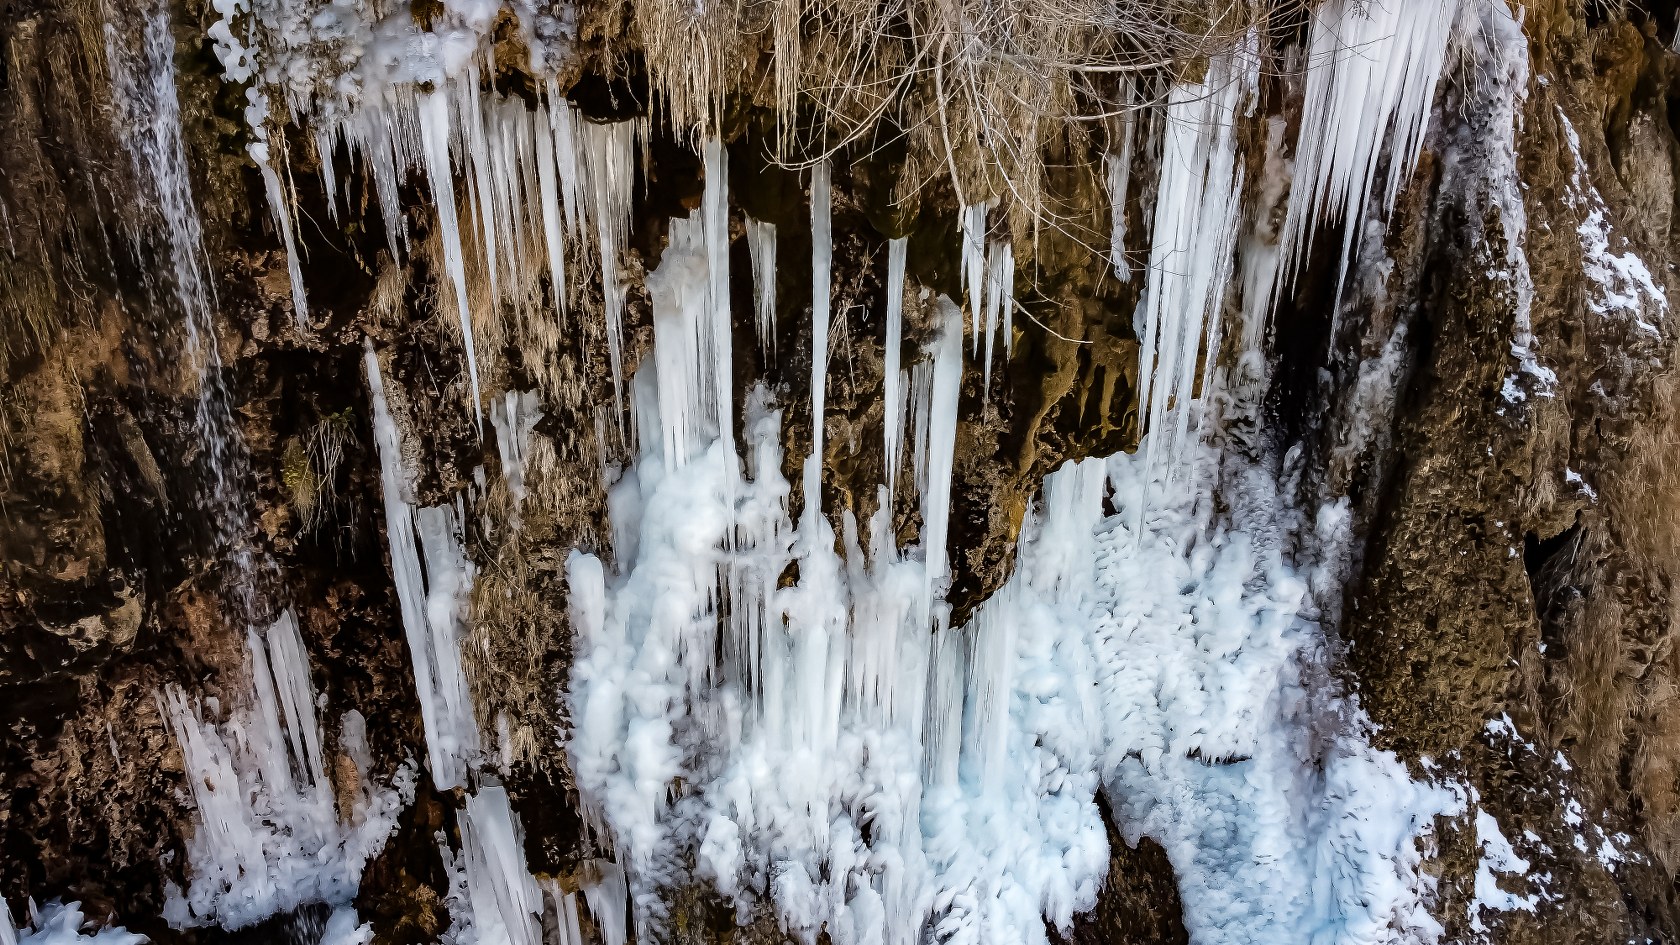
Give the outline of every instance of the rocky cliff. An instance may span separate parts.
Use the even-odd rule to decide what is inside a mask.
[[[1680,393],[1675,387],[1677,10],[1568,0],[885,4],[273,0],[0,2],[0,731],[0,935],[69,939],[610,945],[628,942],[1639,942],[1680,936],[1680,653],[1673,647],[1680,524]]]

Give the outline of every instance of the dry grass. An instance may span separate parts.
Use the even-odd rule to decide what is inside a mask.
[[[1231,51],[1253,28],[1301,0],[1149,0],[1124,4],[1095,0],[893,0],[875,4],[850,0],[738,0],[733,4],[692,4],[682,0],[633,0],[635,19],[653,80],[675,128],[711,128],[729,95],[740,95],[773,106],[780,120],[777,158],[788,164],[813,163],[853,144],[871,147],[902,133],[910,153],[900,190],[913,194],[938,177],[948,177],[959,204],[1000,200],[1018,232],[1044,215],[1045,148],[1070,136],[1105,135],[1135,110],[1158,100],[1174,78],[1196,78],[1211,57]],[[759,70],[741,65],[768,61]]]

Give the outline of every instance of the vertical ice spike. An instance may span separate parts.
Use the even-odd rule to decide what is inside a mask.
[[[1333,0],[1313,10],[1303,111],[1296,151],[1295,176],[1281,236],[1283,283],[1291,282],[1311,246],[1313,229],[1322,215],[1341,214],[1342,244],[1338,293],[1386,142],[1391,144],[1387,178],[1382,195],[1383,212],[1391,210],[1399,189],[1415,168],[1449,43],[1457,23],[1460,0]]]
[[[732,393],[733,358],[729,260],[728,157],[720,138],[712,136],[703,144],[704,185],[702,208],[709,291],[709,302],[703,335],[704,353],[712,372],[711,395],[717,434],[727,456],[734,456],[734,403]]]
[[[377,355],[369,342],[365,347],[364,362],[372,405],[375,443],[379,457],[392,573],[414,670],[413,675],[427,741],[429,770],[440,791],[465,785],[467,762],[478,749],[478,728],[459,650],[461,608],[472,581],[472,566],[459,547],[458,511],[451,506],[417,509],[412,505],[412,479],[403,464],[400,434],[389,408]]]
[[[907,250],[907,238],[899,237],[888,241],[886,300],[886,329],[884,355],[884,479],[889,499],[893,494],[899,465],[904,415],[903,371],[900,366],[902,342],[902,321]]]
[[[535,129],[534,138],[544,240],[548,262],[554,309],[557,314],[565,314],[567,290],[564,252],[564,219],[562,215],[558,169],[552,130],[545,126],[546,109],[534,116],[530,120],[540,126]]]
[[[774,224],[746,217],[746,232],[751,259],[755,291],[755,312],[761,350],[767,361],[773,361],[775,349],[776,313],[776,266],[777,232]]]
[[[583,157],[584,192],[586,216],[594,223],[616,404],[622,413],[623,385],[623,317],[627,287],[621,271],[620,255],[628,237],[635,171],[635,154],[642,126],[639,120],[607,124],[584,121],[577,132]]]
[[[824,425],[831,300],[832,235],[830,183],[830,165],[825,161],[813,166],[811,188],[813,298],[812,303],[812,348],[811,403],[812,451],[804,466],[803,481],[806,523],[811,525],[821,513],[821,490],[824,449]]]
[[[486,784],[467,796],[464,810],[459,815],[462,850],[474,930],[480,943],[502,945],[543,945],[541,932],[542,894],[526,865],[523,836],[518,817],[512,810],[507,790],[497,784]]]
[[[977,203],[961,208],[959,220],[961,272],[969,315],[972,322],[971,328],[974,351],[978,354],[982,324],[982,312],[986,279],[986,257],[987,203]]]
[[[929,404],[926,415],[927,459],[926,486],[922,498],[924,569],[921,599],[925,626],[934,598],[946,579],[948,565],[946,542],[949,521],[956,431],[962,372],[962,311],[945,296],[935,301],[936,317],[940,323],[939,332],[929,351],[932,364]]]
[[[440,89],[421,93],[417,112],[424,160],[431,189],[443,247],[445,268],[455,297],[469,375],[472,403],[478,427],[482,430],[483,416],[463,249],[455,200],[453,169],[450,154],[451,123],[449,91]]]
[[[1233,127],[1240,99],[1249,94],[1257,66],[1251,51],[1246,48],[1212,61],[1205,83],[1177,84],[1169,91],[1160,177],[1146,286],[1135,317],[1140,339],[1138,411],[1147,418],[1146,458],[1152,465],[1162,449],[1169,462],[1179,453],[1192,409],[1191,398],[1206,323],[1221,316],[1238,222],[1242,172],[1237,163]]]

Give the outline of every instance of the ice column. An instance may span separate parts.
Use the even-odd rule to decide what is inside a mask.
[[[471,394],[475,415],[482,427],[482,409],[464,256],[454,192],[453,168],[450,153],[451,126],[449,92],[446,88],[421,93],[417,112],[424,162],[431,188],[442,242],[445,266],[455,297],[465,356],[468,364]]]
[[[178,927],[214,922],[233,930],[310,901],[345,903],[354,895],[363,862],[382,842],[393,823],[386,791],[377,790],[362,798],[357,821],[341,825],[325,767],[307,658],[294,616],[288,611],[264,631],[248,632],[245,677],[251,683],[250,703],[235,706],[220,725],[201,721],[206,706],[177,687],[167,687],[159,703],[180,745],[199,825],[186,845],[191,875],[186,891],[172,890],[165,917]]]
[[[635,150],[642,125],[637,121],[603,124],[583,121],[577,134],[583,158],[587,215],[595,228],[597,256],[600,267],[609,350],[616,398],[622,404],[622,325],[627,287],[620,269],[620,255],[628,240],[635,169]]]
[[[947,575],[946,539],[949,519],[956,430],[962,371],[962,311],[945,296],[935,301],[936,316],[941,322],[940,334],[930,347],[931,379],[925,425],[927,449],[925,484],[922,497],[923,546],[925,557],[921,602],[924,621],[926,627],[935,595],[942,592]]]
[[[904,414],[903,372],[900,367],[902,340],[902,320],[907,248],[907,238],[902,237],[889,240],[886,294],[886,329],[884,355],[884,449],[885,483],[890,501],[900,463],[900,453]]]
[[[393,579],[399,599],[427,741],[429,769],[440,791],[464,785],[468,762],[478,750],[478,729],[458,644],[464,633],[460,617],[474,577],[474,568],[461,549],[459,510],[451,506],[415,509],[411,499],[412,486],[402,459],[400,434],[389,410],[377,355],[369,343],[363,356],[373,408],[374,436],[380,462]]]
[[[776,225],[747,217],[746,232],[751,259],[755,291],[755,311],[761,349],[767,359],[772,358],[775,352],[776,304]]]
[[[824,451],[824,424],[831,299],[832,230],[830,196],[830,165],[825,161],[812,168],[811,200],[813,253],[812,262],[813,282],[811,403],[812,451],[803,468],[804,521],[811,527],[821,512],[821,488]]]
[[[711,371],[709,397],[718,437],[726,454],[734,454],[732,378],[733,363],[729,274],[729,228],[727,155],[720,138],[707,138],[703,145],[704,187],[702,201],[703,226],[709,288],[702,334],[702,354]]]
[[[1111,212],[1110,261],[1116,276],[1122,283],[1131,281],[1131,269],[1125,254],[1126,222],[1125,210],[1128,193],[1138,117],[1136,112],[1128,112],[1122,117],[1121,147],[1119,152],[1105,155],[1106,180]]]
[[[486,784],[468,798],[459,819],[466,877],[474,928],[480,945],[542,945],[540,920],[543,895],[525,865],[522,834],[517,816],[512,810],[508,794],[503,786]]]
[[[1164,449],[1169,462],[1179,454],[1191,412],[1190,402],[1205,330],[1213,331],[1222,310],[1238,222],[1242,172],[1236,160],[1234,124],[1240,99],[1250,91],[1255,65],[1246,50],[1212,61],[1205,82],[1175,85],[1169,92],[1160,178],[1146,287],[1135,316],[1140,345],[1138,405],[1151,435],[1145,448],[1152,464],[1158,451]]]

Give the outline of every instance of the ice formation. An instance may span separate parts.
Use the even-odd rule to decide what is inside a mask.
[[[989,388],[996,339],[1000,328],[1004,336],[1006,350],[1012,350],[1011,326],[1014,304],[1014,267],[1012,246],[1006,241],[989,239],[987,217],[996,200],[967,205],[959,215],[959,228],[962,280],[969,311],[971,337],[975,354],[982,358],[983,388]]]
[[[436,213],[438,250],[460,329],[470,399],[481,424],[483,407],[474,321],[496,315],[481,306],[528,304],[520,292],[544,268],[554,306],[567,310],[567,249],[598,266],[615,387],[621,390],[622,324],[625,290],[618,257],[626,240],[637,147],[645,130],[641,120],[609,124],[586,122],[549,79],[533,109],[519,99],[481,91],[482,80],[496,71],[490,36],[503,4],[486,0],[447,0],[423,30],[404,3],[379,11],[346,4],[298,5],[267,0],[215,0],[219,18],[209,31],[228,81],[249,82],[246,116],[256,140],[252,147],[291,260],[295,307],[304,318],[304,290],[292,238],[289,184],[279,170],[285,157],[271,153],[267,124],[284,117],[312,129],[330,205],[337,214],[337,154],[342,147],[372,181],[393,257],[410,245],[398,188],[411,173],[425,176]],[[549,75],[575,30],[565,10],[547,11],[525,2],[512,4],[536,74]],[[473,296],[479,277],[490,287],[488,301]]]
[[[825,160],[813,167],[811,176],[812,298],[811,384],[812,449],[804,464],[802,485],[805,499],[805,520],[814,523],[821,515],[821,486],[824,457],[826,384],[828,366],[832,280],[832,230],[830,180],[831,169]]]
[[[378,358],[370,343],[364,358],[373,409],[374,437],[380,460],[391,568],[409,648],[427,743],[428,768],[437,787],[444,790],[465,785],[468,762],[479,752],[479,730],[460,652],[460,640],[465,637],[464,612],[476,573],[462,546],[462,513],[458,504],[418,508],[413,497],[412,477],[403,464],[401,436],[389,408]]]
[[[748,217],[745,223],[754,283],[755,313],[761,349],[768,359],[775,354],[776,306],[776,271],[777,233],[775,225]]]
[[[900,237],[888,241],[883,383],[884,406],[883,417],[883,450],[885,469],[885,484],[889,498],[894,493],[898,471],[901,464],[901,451],[905,414],[904,389],[905,373],[901,367],[903,335],[903,308],[908,239]]]
[[[1111,213],[1110,250],[1110,264],[1120,282],[1131,282],[1131,267],[1126,255],[1125,244],[1127,229],[1125,210],[1127,202],[1139,120],[1139,113],[1131,112],[1122,117],[1121,141],[1119,151],[1105,157],[1105,178]]]
[[[577,654],[564,695],[574,725],[567,746],[587,820],[614,850],[582,893],[608,945],[627,941],[626,917],[657,924],[661,888],[685,880],[689,862],[745,915],[768,902],[790,934],[837,942],[1041,942],[1093,903],[1109,861],[1097,794],[1102,791],[1129,841],[1153,836],[1172,860],[1196,943],[1431,940],[1417,841],[1453,800],[1365,742],[1357,710],[1317,678],[1324,642],[1312,596],[1335,552],[1295,543],[1308,518],[1288,501],[1267,453],[1220,452],[1189,431],[1208,392],[1239,232],[1245,182],[1234,129],[1253,92],[1259,62],[1250,46],[1213,61],[1202,81],[1175,84],[1155,118],[1161,158],[1138,321],[1142,455],[1086,460],[1055,472],[1021,532],[1016,574],[961,627],[949,626],[947,545],[965,330],[961,306],[923,294],[935,320],[926,351],[903,367],[904,240],[889,243],[884,491],[894,493],[904,452],[921,507],[921,542],[899,549],[886,516],[832,526],[821,508],[833,254],[828,165],[812,167],[812,448],[803,462],[804,515],[791,517],[777,405],[764,387],[746,391],[742,443],[734,443],[726,153],[716,138],[701,141],[705,188],[699,210],[673,222],[659,267],[648,275],[655,344],[627,385],[623,370],[626,281],[620,269],[645,122],[588,123],[549,82],[531,104],[483,91],[496,2],[443,0],[436,29],[420,31],[404,10],[372,19],[348,8],[309,18],[275,0],[217,0],[216,50],[232,80],[262,75],[248,109],[277,220],[289,232],[288,198],[264,131],[271,103],[313,123],[330,200],[341,146],[373,179],[393,255],[413,251],[397,193],[407,175],[424,174],[437,216],[436,251],[461,338],[473,409],[484,408],[474,330],[546,273],[548,300],[562,314],[597,266],[615,394],[629,388],[638,456],[613,487],[614,567],[579,551],[566,562]],[[366,353],[393,571],[436,785],[465,790],[460,850],[447,849],[457,941],[535,945],[548,908],[564,942],[578,941],[577,894],[544,887],[525,869],[519,825],[484,747],[462,659],[474,570],[464,545],[465,502],[420,508],[376,352]],[[1389,149],[1385,210],[1413,167],[1457,13],[1457,0],[1333,0],[1313,11],[1305,112],[1283,231],[1267,254],[1243,254],[1244,309],[1262,311],[1300,260],[1321,217],[1341,215],[1345,260]],[[998,331],[1013,346],[1014,247],[988,235],[989,202],[960,209],[960,275],[970,345],[989,387]],[[284,632],[251,645],[268,663],[254,711],[275,748],[260,760],[269,804],[286,759],[294,783],[317,791],[320,748],[308,739]],[[489,404],[508,488],[518,509],[534,399],[511,393]],[[747,220],[758,341],[770,353],[776,329],[776,229]],[[1112,266],[1128,280],[1124,214],[1142,116],[1132,116],[1109,170]],[[203,736],[196,769],[239,785],[240,763],[182,698],[170,711],[184,741]],[[566,22],[514,3],[534,64],[565,47]],[[285,56],[329,46],[348,51],[322,70],[288,69]],[[236,834],[226,856],[267,864]]]
[[[415,505],[412,473],[405,464],[404,436],[392,412],[378,353],[368,344],[363,358],[373,409],[375,444],[379,455],[392,574],[397,591],[426,738],[428,768],[438,789],[464,788],[467,803],[455,816],[460,830],[460,851],[451,850],[440,834],[441,854],[459,883],[450,901],[452,925],[448,940],[476,945],[542,945],[543,892],[525,864],[522,827],[495,772],[496,756],[485,750],[461,650],[470,618],[470,595],[476,572],[463,546],[464,508],[459,502],[429,507]],[[503,456],[520,456],[524,447],[510,443]],[[506,424],[512,441],[516,420],[498,421],[498,433]],[[509,415],[514,417],[520,397],[510,393]]]
[[[1258,63],[1247,48],[1214,60],[1203,82],[1177,84],[1170,90],[1166,107],[1159,182],[1145,288],[1134,317],[1139,346],[1138,405],[1140,421],[1151,434],[1146,453],[1151,463],[1174,460],[1185,443],[1199,353],[1217,353],[1215,339],[1235,243],[1243,177],[1236,159],[1235,118],[1257,80]],[[1156,451],[1166,450],[1166,457],[1157,459]]]
[[[147,937],[116,926],[92,928],[78,901],[66,904],[55,901],[38,908],[30,902],[29,922],[21,929],[14,926],[9,906],[0,902],[0,945],[142,945],[148,941]]]
[[[128,141],[137,178],[156,200],[167,257],[170,300],[184,319],[187,360],[197,382],[195,423],[206,457],[204,506],[214,527],[223,627],[244,637],[244,661],[225,696],[201,698],[171,683],[159,696],[160,708],[180,747],[198,823],[187,843],[188,888],[171,888],[165,916],[178,927],[216,922],[232,930],[308,902],[349,903],[363,864],[383,843],[411,792],[411,780],[401,771],[391,787],[372,782],[366,753],[348,736],[340,744],[361,776],[362,796],[352,800],[349,820],[341,821],[326,769],[308,657],[291,610],[265,623],[255,588],[270,563],[251,552],[248,500],[240,488],[246,458],[225,381],[215,325],[215,296],[183,146],[173,60],[175,45],[167,3],[150,3],[128,15],[141,19],[139,37],[126,36],[115,17],[106,21],[106,43],[121,126]]]
[[[349,818],[343,822],[326,771],[306,653],[294,618],[288,611],[263,632],[252,628],[247,638],[245,675],[253,687],[216,723],[202,718],[222,714],[219,699],[194,697],[175,685],[163,691],[160,707],[180,747],[198,823],[187,844],[189,883],[185,890],[172,889],[164,917],[178,927],[211,923],[234,930],[307,903],[348,904],[355,894],[364,863],[383,846],[403,806],[412,800],[413,772],[400,768],[391,787],[375,782],[359,716],[348,712],[339,743],[357,772],[361,795],[351,801]]]
[[[1390,211],[1402,184],[1410,177],[1421,148],[1448,48],[1458,21],[1460,0],[1333,0],[1313,10],[1303,111],[1296,152],[1295,182],[1282,232],[1283,270],[1291,281],[1311,242],[1314,228],[1322,216],[1341,215],[1343,274],[1375,186],[1385,141],[1389,147],[1387,178],[1381,192],[1383,213]]]
[[[1381,191],[1381,211],[1387,214],[1416,164],[1449,48],[1459,28],[1460,0],[1331,0],[1312,10],[1302,118],[1295,146],[1293,181],[1280,234],[1245,246],[1242,261],[1247,346],[1261,337],[1277,292],[1291,284],[1322,218],[1340,216],[1343,275],[1366,218],[1386,146],[1388,175]],[[1244,184],[1231,133],[1240,108],[1246,109],[1258,66],[1249,47],[1213,61],[1203,82],[1175,85],[1168,93],[1148,268],[1137,320],[1140,349],[1140,407],[1145,429],[1163,433],[1153,441],[1169,461],[1185,446],[1193,382],[1200,362],[1217,355],[1217,334]],[[1107,181],[1113,218],[1111,265],[1122,282],[1132,277],[1124,255],[1124,215],[1135,136],[1135,117],[1123,123],[1120,151],[1107,159]]]
[[[476,940],[481,945],[543,945],[540,924],[543,907],[540,888],[525,866],[522,834],[504,788],[488,783],[467,798],[466,807],[459,818],[465,872]]]
[[[1429,891],[1416,842],[1456,797],[1412,778],[1396,759],[1366,746],[1356,712],[1313,676],[1323,644],[1307,588],[1318,559],[1284,553],[1306,521],[1285,499],[1266,458],[1186,445],[1189,488],[1160,489],[1147,458],[1123,456],[1070,464],[1050,477],[1022,535],[1015,576],[961,627],[950,627],[941,597],[963,327],[960,308],[937,298],[938,336],[912,369],[913,465],[924,511],[923,545],[898,549],[884,513],[864,524],[845,516],[838,546],[807,479],[807,515],[793,520],[781,467],[780,413],[762,387],[747,397],[743,465],[722,438],[695,439],[689,399],[667,396],[709,373],[701,347],[660,331],[632,386],[642,452],[612,491],[617,568],[579,551],[566,563],[576,644],[566,696],[574,726],[567,746],[586,816],[625,865],[635,917],[646,933],[662,919],[660,890],[689,880],[688,862],[744,915],[766,902],[793,936],[851,942],[1042,942],[1092,904],[1108,866],[1107,838],[1095,798],[1104,791],[1131,841],[1147,833],[1165,846],[1184,892],[1186,922],[1196,942],[1361,942],[1439,934],[1423,907]],[[682,322],[712,288],[693,219],[673,221],[673,240],[656,274],[655,323]]]

